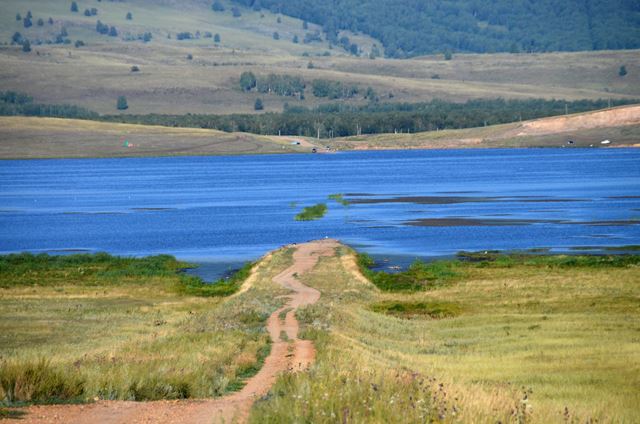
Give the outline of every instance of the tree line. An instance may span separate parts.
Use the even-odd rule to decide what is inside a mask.
[[[153,114],[139,115],[117,115],[101,116],[101,120],[126,123],[214,129],[230,132],[238,131],[264,135],[292,135],[303,136],[340,137],[365,134],[432,131],[436,130],[468,128],[507,123],[571,113],[575,113],[640,102],[640,100],[584,100],[568,102],[561,100],[530,99],[526,100],[484,99],[458,103],[437,100],[421,103],[372,103],[361,106],[352,106],[340,104],[330,104],[311,109],[300,107],[286,107],[282,113],[212,115],[202,114],[174,115]]]
[[[640,3],[636,0],[494,0],[490,1],[472,0],[427,1],[421,0],[336,0],[328,1],[306,0],[289,1],[281,0],[232,0],[236,3],[255,8],[264,8],[321,25],[328,41],[339,45],[338,34],[341,30],[365,33],[381,41],[388,57],[404,57],[443,52],[449,50],[457,52],[528,52],[573,51],[640,48],[640,26],[638,22]]]
[[[340,137],[364,134],[407,132],[416,132],[477,127],[508,123],[570,113],[576,113],[630,104],[640,103],[640,99],[594,100],[565,101],[561,100],[530,99],[522,100],[488,99],[471,100],[461,104],[439,100],[419,103],[371,103],[364,105],[347,105],[340,103],[325,104],[312,109],[295,106],[285,106],[285,111],[278,113],[214,115],[202,114],[171,115],[159,114],[129,115],[100,115],[85,108],[72,105],[48,105],[35,103],[31,97],[22,93],[8,91],[0,93],[0,115],[7,116],[21,115],[26,116],[41,116],[95,120],[124,123],[214,129],[230,132],[238,131],[264,135],[287,135],[333,137]],[[126,98],[118,99],[118,108],[125,110]]]

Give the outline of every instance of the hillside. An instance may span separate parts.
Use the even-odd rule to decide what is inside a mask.
[[[310,151],[310,147],[303,145],[291,145],[288,139],[271,138],[240,133],[231,134],[213,130],[105,123],[92,121],[50,118],[16,117],[0,117],[0,159],[57,158],[120,157],[163,156],[260,154],[267,153],[289,153]]]
[[[309,153],[315,147],[323,153],[327,146],[332,150],[489,148],[506,147],[640,147],[640,106],[636,105],[606,110],[509,124],[459,130],[434,131],[412,134],[383,134],[321,140],[299,137],[260,136],[246,133],[229,133],[207,129],[125,124],[68,119],[27,117],[0,117],[0,159],[57,158],[126,157],[204,155],[226,155],[282,153]],[[611,144],[600,144],[605,140],[610,140]]]
[[[434,131],[412,134],[380,134],[331,140],[327,143],[331,148],[339,150],[402,149],[421,149],[523,147],[640,147],[640,105],[635,105],[605,110],[557,117],[553,117],[517,123],[459,130]],[[601,144],[606,140],[610,140],[610,144]]]
[[[467,0],[450,0],[446,2],[426,2],[418,0],[338,0],[330,2],[320,2],[313,0],[298,0],[285,2],[281,0],[233,0],[247,6],[258,5],[322,25],[327,37],[337,43],[341,41],[337,31],[347,29],[368,34],[381,41],[388,56],[402,57],[447,51],[478,52],[506,51],[544,52],[639,48],[640,44],[640,29],[638,22],[640,7],[637,2],[626,0],[521,0],[517,1],[503,0],[487,2]]]
[[[331,103],[366,104],[371,100],[365,97],[370,86],[382,102],[420,102],[438,98],[458,102],[482,98],[526,99],[530,98],[561,99],[640,98],[640,56],[637,51],[610,51],[573,53],[501,54],[454,54],[452,60],[445,60],[441,54],[402,60],[368,56],[375,47],[382,49],[380,41],[363,34],[343,30],[340,34],[359,46],[355,55],[339,44],[334,46],[326,40],[321,26],[300,20],[265,9],[239,7],[240,17],[233,18],[228,1],[224,12],[214,12],[208,2],[186,2],[137,0],[125,2],[78,2],[79,12],[70,12],[69,3],[38,0],[7,0],[0,3],[0,39],[8,44],[0,46],[0,90],[13,90],[27,93],[40,103],[78,105],[102,114],[193,113],[208,114],[253,113],[256,100],[261,98],[265,112],[280,112],[285,105],[311,107]],[[301,78],[305,86],[304,95],[281,95],[273,91],[240,90],[239,80],[242,72],[250,71],[262,79],[271,75]],[[356,94],[335,99],[315,96],[311,86],[316,79],[358,88]],[[117,36],[102,35],[95,30],[98,19],[104,25],[116,27]],[[31,45],[31,52],[23,52],[21,44],[10,42],[16,32]],[[118,96],[126,96],[129,108],[123,112],[115,109]],[[24,19],[30,10],[32,14],[32,27],[24,28]],[[84,16],[84,10],[96,7],[96,16]],[[179,40],[177,35],[185,33],[193,37]],[[627,75],[619,75],[620,66],[625,66]],[[144,42],[145,33],[150,35],[150,41]],[[321,40],[313,38],[317,31]],[[23,20],[16,20],[17,13]]]

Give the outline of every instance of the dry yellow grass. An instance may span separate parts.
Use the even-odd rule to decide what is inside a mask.
[[[291,145],[287,138],[269,137],[243,133],[227,133],[213,130],[124,124],[104,123],[95,121],[28,117],[0,117],[0,158],[6,159],[23,158],[64,158],[114,157],[163,156],[186,155],[223,155],[277,153],[287,153],[309,151],[309,147]],[[131,147],[124,147],[125,140]]]

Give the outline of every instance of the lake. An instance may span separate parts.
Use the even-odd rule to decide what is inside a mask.
[[[105,251],[117,255],[146,255],[164,253],[203,264],[201,273],[210,279],[244,261],[254,259],[283,244],[327,237],[337,238],[361,250],[403,264],[415,257],[431,258],[451,255],[461,250],[519,250],[548,247],[552,251],[600,250],[609,246],[640,244],[640,149],[563,149],[429,150],[348,152],[335,154],[68,160],[34,160],[0,161],[0,253],[27,251],[57,253]],[[325,202],[330,210],[323,219],[307,222],[294,221],[294,216],[306,206]],[[347,206],[327,198],[331,194],[343,194]]]

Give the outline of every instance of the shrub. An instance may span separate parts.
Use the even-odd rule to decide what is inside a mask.
[[[405,271],[392,274],[381,271],[376,272],[370,269],[375,265],[375,261],[369,256],[365,254],[358,254],[358,264],[361,271],[371,282],[383,291],[398,292],[415,292],[438,287],[444,285],[459,276],[458,269],[459,265],[459,261],[447,261],[427,263],[417,260]]]
[[[137,65],[133,65],[131,68],[131,72],[139,72],[140,70],[140,69]]]
[[[24,40],[23,44],[22,45],[22,51],[27,53],[30,52],[31,52],[31,46],[29,40]]]
[[[117,109],[120,110],[124,110],[128,109],[128,105],[127,100],[125,96],[119,96],[117,102]]]
[[[130,13],[129,11],[126,15],[126,20],[131,20],[133,19],[131,11]]]
[[[71,4],[70,10],[75,13],[78,12],[78,5],[76,1],[73,1]]]
[[[628,72],[625,65],[621,65],[623,66],[620,66],[619,71],[618,73],[620,77],[622,77],[626,76]]]
[[[257,99],[256,100],[254,106],[254,110],[259,111],[264,109],[263,101],[259,98]]]
[[[223,12],[225,9],[221,2],[217,0],[212,4],[212,10],[216,12]]]
[[[75,47],[77,48],[85,46],[85,43],[81,40],[77,40],[75,43]]]

